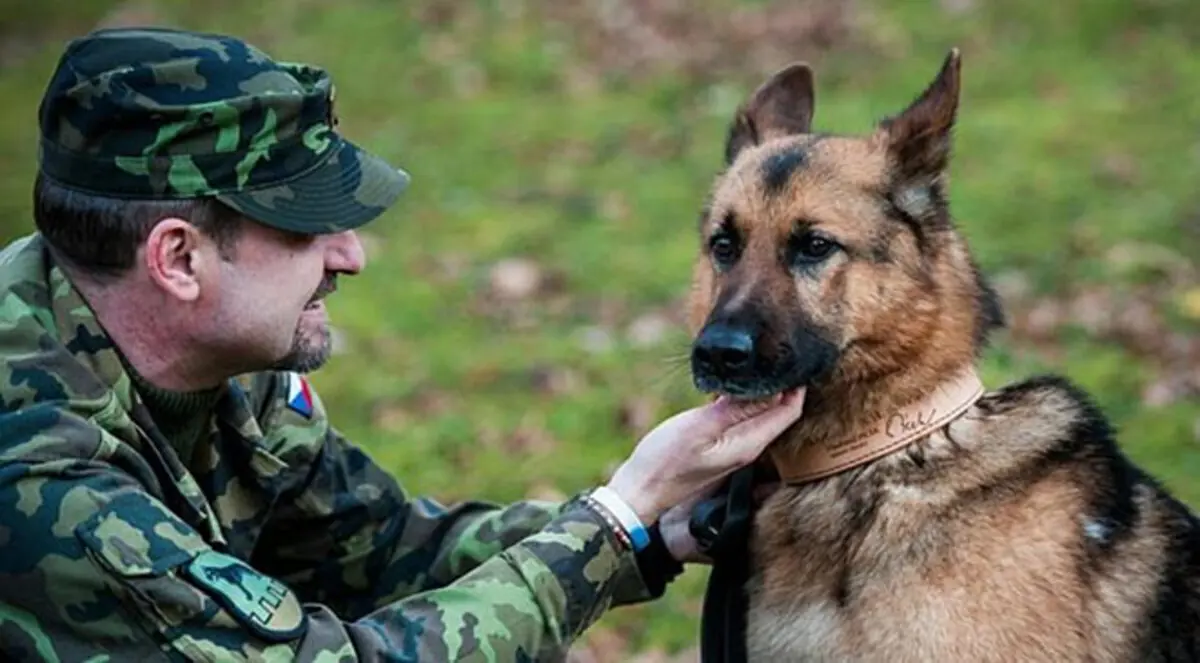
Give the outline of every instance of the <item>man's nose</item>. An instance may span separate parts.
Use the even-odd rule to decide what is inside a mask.
[[[366,262],[365,251],[359,237],[355,231],[351,230],[331,235],[328,239],[326,261],[328,271],[355,274],[359,273],[365,266]]]

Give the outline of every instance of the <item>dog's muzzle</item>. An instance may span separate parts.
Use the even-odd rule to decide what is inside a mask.
[[[755,338],[749,330],[725,324],[712,324],[705,327],[694,343],[692,356],[694,371],[698,374],[721,380],[747,377],[755,362]]]

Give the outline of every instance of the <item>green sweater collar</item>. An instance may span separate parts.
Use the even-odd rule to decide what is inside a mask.
[[[221,396],[222,387],[185,392],[163,389],[151,384],[125,361],[125,367],[133,386],[143,401],[160,431],[171,444],[185,466],[189,465],[196,447],[209,430],[215,407]]]

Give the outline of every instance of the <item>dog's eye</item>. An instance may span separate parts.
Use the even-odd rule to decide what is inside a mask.
[[[811,232],[805,234],[797,239],[794,244],[795,260],[802,263],[819,261],[827,257],[838,248],[837,243]]]
[[[736,240],[727,233],[718,233],[711,238],[710,243],[710,251],[714,261],[720,266],[727,266],[736,261],[737,257],[738,249]]]

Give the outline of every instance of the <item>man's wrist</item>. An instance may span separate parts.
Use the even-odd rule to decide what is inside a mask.
[[[633,508],[616,492],[608,486],[599,486],[587,494],[587,499],[623,535],[634,552],[639,552],[645,549],[650,543],[650,535],[647,526]]]
[[[572,498],[563,503],[563,512],[579,508],[585,511],[605,526],[619,551],[637,553],[643,551],[650,542],[649,530],[638,522],[619,519],[616,514],[620,509],[611,507],[611,500],[605,497],[605,489],[602,487],[585,490],[575,494]],[[596,494],[603,495],[597,500]]]
[[[652,493],[645,487],[630,479],[627,474],[619,469],[605,486],[612,491],[635,513],[637,517],[646,527],[650,527],[657,522],[663,510],[651,497]]]

